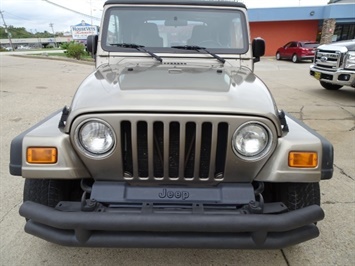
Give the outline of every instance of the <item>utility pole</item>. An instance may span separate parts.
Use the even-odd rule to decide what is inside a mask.
[[[34,30],[36,35],[36,36],[38,40],[39,49],[40,48],[42,48],[42,46],[40,38],[36,29]]]
[[[4,11],[0,11],[1,16],[4,24],[5,32],[7,33],[10,45],[13,51],[14,51],[14,49],[13,44],[11,38],[11,34],[8,30],[3,14]]]
[[[54,38],[54,46],[57,47],[56,44],[56,40],[54,31],[53,26],[55,24],[51,23],[49,25],[52,29],[53,34]]]
[[[93,25],[92,12],[92,0],[90,0],[90,11],[91,23],[91,27]]]

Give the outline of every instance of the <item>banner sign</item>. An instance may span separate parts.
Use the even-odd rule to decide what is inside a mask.
[[[73,40],[86,40],[89,35],[94,35],[98,34],[98,27],[87,24],[88,25],[84,25],[78,24],[80,25],[71,26],[71,28],[72,36]]]

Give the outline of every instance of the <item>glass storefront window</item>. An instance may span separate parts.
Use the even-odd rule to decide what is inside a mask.
[[[337,41],[353,39],[355,38],[355,24],[337,24],[335,29],[334,32],[334,36],[333,40]]]

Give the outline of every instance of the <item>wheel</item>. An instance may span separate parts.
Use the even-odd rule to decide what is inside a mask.
[[[321,81],[320,82],[321,86],[326,89],[329,90],[338,90],[343,87],[342,85],[338,85],[325,82]]]
[[[279,52],[277,52],[276,55],[276,60],[281,60],[281,56]]]
[[[23,201],[31,201],[47,206],[51,207],[55,207],[59,201],[68,201],[75,198],[75,199],[80,198],[77,192],[79,192],[80,185],[79,181],[65,180],[43,179],[26,179],[25,181],[23,197]]]
[[[269,199],[273,201],[281,201],[287,206],[290,211],[300,209],[312,205],[320,205],[320,190],[319,183],[275,183],[268,186],[270,191]]]
[[[295,63],[299,62],[299,60],[297,54],[294,54],[292,57],[292,62]]]

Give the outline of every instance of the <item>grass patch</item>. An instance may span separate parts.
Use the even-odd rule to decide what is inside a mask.
[[[66,52],[62,50],[58,50],[58,52],[53,52],[47,53],[46,50],[42,50],[43,53],[31,54],[28,55],[42,57],[44,56],[49,57],[56,57],[65,58],[74,59],[70,57],[69,57]],[[80,60],[87,61],[94,61],[94,59],[89,55],[82,55]]]

